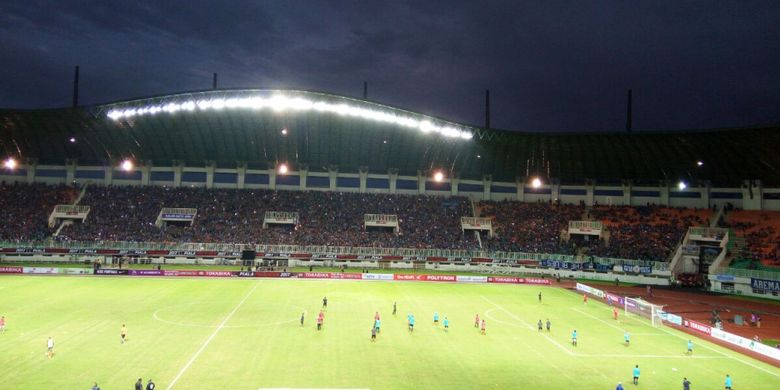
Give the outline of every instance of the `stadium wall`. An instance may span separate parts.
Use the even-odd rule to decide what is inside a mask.
[[[417,176],[400,176],[391,172],[386,174],[341,172],[336,171],[316,172],[306,170],[292,171],[282,175],[273,170],[250,169],[240,165],[234,169],[213,167],[161,166],[141,165],[127,172],[111,166],[79,166],[75,162],[64,165],[22,165],[13,170],[0,170],[0,181],[11,183],[15,182],[57,184],[72,183],[99,185],[119,185],[192,186],[213,188],[305,190],[377,193],[419,194],[439,196],[464,196],[477,200],[513,200],[527,202],[541,202],[558,201],[569,204],[584,203],[589,206],[596,204],[641,206],[649,204],[673,207],[708,208],[729,204],[747,210],[780,210],[780,188],[763,188],[757,181],[748,181],[740,188],[690,187],[682,190],[669,186],[595,185],[562,185],[555,183],[545,183],[539,188],[533,188],[521,178],[514,182],[494,182],[488,177],[480,181],[445,178],[440,184],[420,171]]]

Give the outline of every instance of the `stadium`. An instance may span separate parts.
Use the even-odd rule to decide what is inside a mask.
[[[3,317],[0,376],[7,388],[75,388],[95,379],[108,389],[129,386],[137,377],[152,378],[160,388],[514,388],[526,382],[537,388],[611,388],[618,382],[629,383],[634,365],[642,368],[641,386],[656,389],[677,387],[684,376],[701,388],[718,388],[727,374],[742,388],[775,388],[780,381],[780,260],[777,247],[780,230],[780,158],[772,146],[780,144],[777,127],[626,133],[529,133],[466,125],[367,100],[309,91],[252,89],[199,91],[63,109],[1,110],[0,153],[5,164],[0,172],[0,275],[0,313]],[[47,336],[57,341],[55,353],[40,356]]]

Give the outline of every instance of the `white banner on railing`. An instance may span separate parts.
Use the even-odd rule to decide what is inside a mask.
[[[745,348],[762,355],[770,357],[774,359],[780,360],[780,349],[775,348],[764,344],[760,342],[749,339],[723,331],[716,328],[712,328],[710,333],[712,337],[740,347]]]
[[[58,272],[58,268],[52,267],[23,267],[23,273],[28,274],[57,274]]]
[[[488,277],[486,276],[475,276],[461,275],[457,275],[455,279],[459,282],[481,283],[487,283],[488,281]]]

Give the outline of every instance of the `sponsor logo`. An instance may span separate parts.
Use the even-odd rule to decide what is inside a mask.
[[[454,275],[427,275],[427,281],[440,281],[453,282],[457,280],[456,276]]]
[[[160,270],[129,270],[128,274],[130,275],[137,276],[160,276],[164,275],[164,272]]]
[[[711,334],[711,328],[708,326],[704,324],[691,320],[684,320],[683,322],[684,326],[685,326],[703,333],[709,335]]]
[[[780,281],[776,280],[770,280],[751,278],[751,287],[754,289],[759,290],[776,292],[780,292]]]
[[[99,269],[95,271],[96,276],[97,275],[126,275],[128,274],[128,270],[124,269]]]
[[[0,267],[0,273],[23,273],[23,267]]]
[[[23,273],[30,274],[54,274],[58,273],[58,268],[46,267],[24,267],[23,269]]]
[[[331,275],[330,273],[320,272],[306,272],[299,274],[301,277],[306,278],[315,278],[328,279],[332,276]]]
[[[719,274],[717,275],[716,276],[716,280],[720,281],[724,281],[731,282],[735,280],[735,278],[733,275]]]

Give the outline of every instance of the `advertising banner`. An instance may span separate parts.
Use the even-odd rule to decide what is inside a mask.
[[[255,273],[252,271],[239,271],[237,276],[242,277],[255,277]]]
[[[164,276],[181,276],[185,277],[188,276],[190,277],[199,276],[198,273],[200,271],[188,270],[164,270],[163,272]]]
[[[427,280],[427,275],[402,274],[393,274],[393,279],[396,280],[419,281],[423,281]]]
[[[601,290],[593,288],[587,285],[581,283],[577,283],[576,285],[576,289],[577,291],[581,291],[598,297],[603,298],[607,295],[606,294],[605,292]]]
[[[23,273],[28,274],[55,274],[59,273],[58,268],[50,267],[23,267]]]
[[[331,273],[330,276],[331,279],[347,279],[358,280],[362,279],[362,275],[359,273]]]
[[[198,275],[196,276],[211,277],[230,277],[235,276],[239,273],[235,271],[197,271]]]
[[[487,283],[488,279],[488,277],[484,276],[471,276],[457,275],[455,279],[459,282],[476,283]]]
[[[752,351],[775,359],[780,360],[780,349],[775,348],[756,341],[732,334],[715,328],[711,330],[711,337],[736,345],[748,349]]]
[[[453,282],[457,281],[456,280],[456,276],[454,275],[427,275],[426,281],[431,281]]]
[[[716,276],[716,280],[720,281],[731,282],[735,281],[735,277],[733,275],[723,274],[719,274],[717,275]]]
[[[98,269],[93,272],[97,275],[127,275],[129,270],[125,269],[107,269],[101,268],[103,269]]]
[[[520,284],[524,283],[524,278],[512,277],[488,277],[488,283],[499,283],[516,284]]]
[[[692,329],[708,335],[712,334],[711,333],[712,328],[709,326],[705,324],[696,321],[685,319],[683,321],[683,325]]]
[[[128,270],[128,275],[135,276],[163,276],[164,272],[160,270]]]
[[[362,279],[367,280],[393,280],[393,274],[384,274],[368,273],[364,273],[366,274],[362,274]]]
[[[652,267],[648,266],[632,265],[623,265],[622,268],[625,273],[647,274],[652,273]]]
[[[661,319],[670,323],[677,325],[682,325],[682,317],[679,316],[671,313],[661,312],[660,315]]]
[[[59,271],[60,274],[77,275],[92,274],[93,270],[90,268],[60,268]]]
[[[605,297],[607,301],[610,305],[616,304],[620,306],[624,306],[624,301],[623,297],[613,294],[609,293],[605,293]]]
[[[753,289],[766,291],[773,292],[780,292],[780,281],[776,280],[770,280],[751,278],[751,286]]]
[[[23,273],[23,267],[0,266],[0,274],[19,274]]]
[[[331,278],[331,273],[325,272],[301,272],[303,273],[299,273],[299,277],[302,278],[310,278],[327,279]]]

